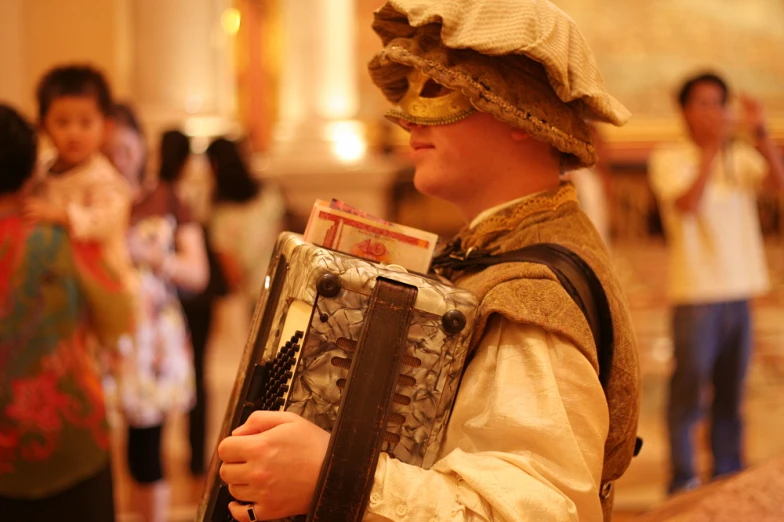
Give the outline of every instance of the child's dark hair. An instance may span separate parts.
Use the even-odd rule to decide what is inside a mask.
[[[170,130],[163,133],[160,144],[160,156],[159,179],[165,181],[172,183],[177,181],[186,162],[190,154],[190,141],[188,137],[178,130]]]
[[[94,97],[103,115],[108,116],[112,107],[112,99],[110,87],[104,76],[99,70],[87,65],[69,65],[54,68],[47,72],[38,85],[37,94],[40,121],[43,122],[54,100],[67,96],[85,96]]]
[[[0,194],[14,193],[18,191],[31,176],[35,166],[37,155],[37,137],[34,128],[13,109],[6,105],[0,104]]]
[[[729,89],[727,83],[719,76],[713,73],[707,72],[708,73],[703,73],[686,80],[680,90],[678,96],[678,101],[681,108],[685,108],[688,103],[691,94],[696,85],[703,83],[711,83],[721,88],[723,92],[723,104],[726,105],[730,95]]]
[[[215,178],[215,192],[212,201],[219,202],[233,202],[242,203],[250,201],[256,197],[261,187],[259,183],[252,178],[241,156],[236,144],[224,138],[217,138],[207,147],[206,154],[214,170]]]
[[[114,120],[115,124],[122,127],[126,127],[132,130],[138,135],[143,137],[144,135],[143,129],[137,116],[135,109],[128,104],[124,103],[116,103],[110,106],[110,110],[107,114],[110,118]]]

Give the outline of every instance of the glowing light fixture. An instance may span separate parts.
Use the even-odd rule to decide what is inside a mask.
[[[355,121],[336,121],[328,124],[326,128],[326,138],[332,143],[331,148],[333,154],[341,161],[348,163],[355,163],[362,159],[365,155],[367,146],[363,134],[363,130],[361,124]]]
[[[228,8],[223,13],[221,17],[221,24],[225,32],[230,35],[236,35],[240,29],[241,21],[241,14],[239,10],[235,8]]]

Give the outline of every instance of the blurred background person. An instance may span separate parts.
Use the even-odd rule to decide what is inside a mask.
[[[734,138],[731,114],[728,108],[730,94],[725,80],[709,72],[691,78],[679,89],[678,102],[689,136],[689,141],[663,146],[653,152],[650,162],[650,180],[661,210],[669,251],[669,299],[673,307],[672,324],[675,367],[671,377],[667,415],[672,476],[668,488],[669,494],[696,487],[701,482],[694,469],[694,453],[691,439],[693,428],[702,415],[704,391],[712,386],[710,441],[714,478],[743,469],[741,409],[745,377],[753,346],[749,300],[768,291],[769,283],[755,194],[763,185],[780,190],[784,185],[784,165],[769,136],[761,103],[749,97],[741,97],[745,125],[752,136],[753,144]]]
[[[106,254],[99,244],[74,241],[63,226],[31,223],[23,218],[23,187],[32,174],[35,165],[37,142],[34,129],[9,107],[0,104],[0,513],[3,520],[35,521],[67,519],[88,522],[114,521],[113,482],[110,461],[109,429],[99,371],[90,337],[97,333],[105,346],[117,346],[117,339],[133,331],[133,300],[117,274],[108,269]]]
[[[131,256],[140,276],[140,312],[132,349],[128,349],[118,382],[119,407],[128,422],[127,456],[130,472],[137,484],[133,505],[148,522],[163,522],[166,518],[170,497],[169,488],[164,479],[162,464],[162,430],[168,413],[188,411],[194,404],[194,374],[192,350],[184,317],[176,292],[177,287],[194,292],[200,292],[207,284],[208,268],[201,228],[191,220],[188,210],[179,200],[169,181],[158,179],[145,180],[147,156],[143,132],[136,116],[130,106],[119,104],[112,108],[114,127],[106,142],[106,153],[132,186],[133,204],[128,240]],[[162,166],[181,165],[189,147],[178,138],[171,136],[163,138]]]
[[[209,240],[219,259],[230,289],[242,296],[246,310],[250,314],[262,287],[268,264],[277,238],[283,227],[285,212],[285,204],[279,189],[271,183],[261,183],[252,177],[236,143],[219,137],[208,146],[206,154],[212,172],[214,189],[212,199],[213,203],[209,224]]]
[[[216,300],[229,292],[228,284],[215,254],[206,239],[207,233],[203,226],[199,225],[202,230],[202,239],[209,266],[209,278],[206,287],[200,292],[190,291],[184,288],[177,288],[191,337],[194,359],[196,403],[190,413],[188,431],[191,451],[190,470],[193,477],[200,477],[205,473],[206,450],[205,442],[207,425],[207,399],[204,362],[213,319],[213,310]],[[163,133],[160,144],[158,180],[175,187],[181,182],[190,157],[190,139],[179,130],[170,130]]]

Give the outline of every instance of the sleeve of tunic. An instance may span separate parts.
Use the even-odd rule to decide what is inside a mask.
[[[428,471],[381,455],[365,521],[443,520],[466,521],[601,521],[602,517],[599,493],[605,442],[609,427],[608,407],[596,371],[589,360],[570,342],[537,326],[515,323],[496,315],[491,320],[462,381],[448,429],[443,457]]]

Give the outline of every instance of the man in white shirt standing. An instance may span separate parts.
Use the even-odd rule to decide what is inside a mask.
[[[752,339],[749,300],[767,291],[769,285],[762,238],[756,204],[756,191],[765,185],[784,187],[784,171],[781,158],[767,131],[763,110],[758,101],[743,95],[740,100],[754,146],[733,138],[733,119],[728,107],[729,91],[725,81],[713,74],[702,74],[685,82],[678,99],[691,140],[660,147],[650,158],[650,180],[659,203],[669,249],[669,295],[674,308],[672,323],[676,367],[671,379],[668,418],[672,473],[669,492],[673,493],[700,485],[693,464],[692,429],[703,413],[702,393],[710,385],[714,386],[711,413],[711,443],[714,477],[739,471],[742,467],[742,422],[740,413],[744,379],[752,348]]]

